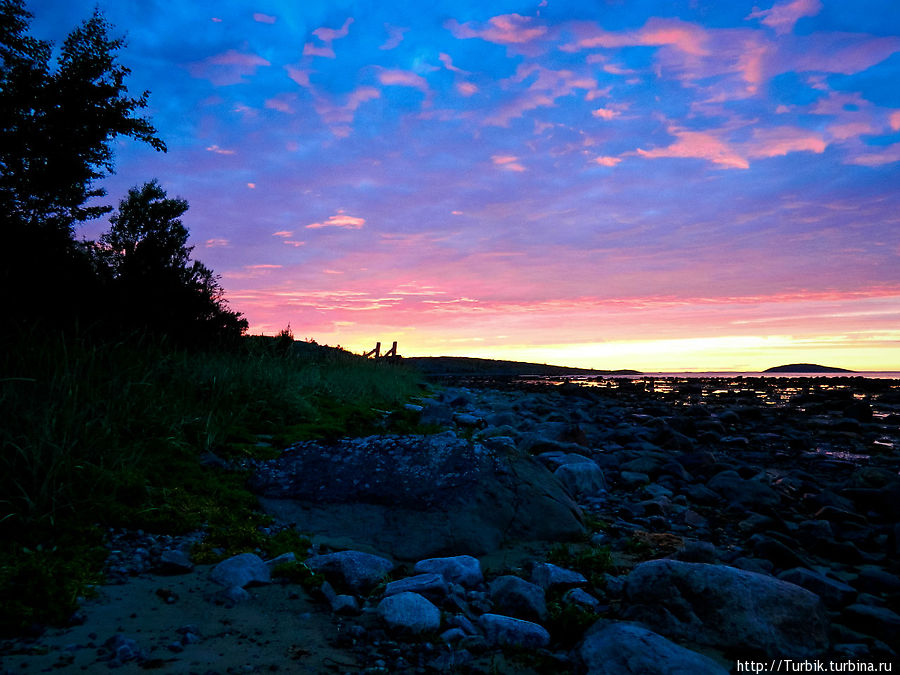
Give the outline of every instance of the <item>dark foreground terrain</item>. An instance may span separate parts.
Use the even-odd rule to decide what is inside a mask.
[[[23,673],[60,668],[74,672],[137,672],[154,668],[177,673],[300,672],[713,673],[784,670],[785,660],[856,672],[873,672],[897,658],[900,626],[900,380],[780,378],[598,380],[595,387],[504,379],[455,380],[396,412],[429,433],[296,443],[273,459],[222,462],[217,471],[245,471],[264,508],[276,518],[272,529],[295,527],[311,536],[311,547],[268,562],[249,550],[213,566],[193,566],[191,550],[196,539],[130,531],[113,532],[106,577],[115,583],[86,603],[74,626],[2,644],[3,673]]]

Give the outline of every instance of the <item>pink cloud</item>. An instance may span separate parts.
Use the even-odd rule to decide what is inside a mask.
[[[777,35],[791,33],[797,21],[801,18],[818,15],[822,8],[822,3],[818,0],[794,0],[790,2],[775,5],[767,10],[756,9],[745,19],[760,19],[763,24],[773,28]]]
[[[873,125],[866,121],[849,121],[844,123],[838,123],[828,126],[827,130],[832,137],[837,140],[844,140],[858,137],[865,134],[873,134],[879,132]]]
[[[649,150],[637,149],[635,153],[646,158],[690,158],[705,159],[724,168],[732,169],[736,168],[745,169],[749,168],[749,163],[732,148],[711,132],[687,131],[670,127],[669,131],[678,139],[668,147]]]
[[[475,84],[468,82],[459,82],[455,85],[458,92],[462,95],[468,97],[473,95],[478,92],[478,88]]]
[[[472,22],[461,24],[451,18],[445,25],[454,36],[460,39],[479,38],[487,41],[505,45],[520,45],[534,41],[547,33],[547,27],[535,24],[533,18],[514,14],[501,15],[491,18],[486,26],[478,27]]]
[[[598,164],[602,166],[610,167],[614,167],[622,161],[621,158],[610,156],[598,156],[593,161]]]
[[[671,46],[693,56],[704,56],[710,54],[707,44],[710,34],[702,27],[675,19],[666,19],[653,17],[640,29],[636,31],[614,32],[606,31],[593,24],[579,23],[574,30],[578,36],[575,42],[561,46],[564,51],[574,51],[587,48],[615,48],[629,46]]]
[[[846,163],[863,166],[875,167],[900,161],[900,143],[895,143],[877,151],[861,153],[855,155],[848,159]]]
[[[310,83],[306,85],[314,97],[314,108],[322,120],[327,124],[334,135],[340,138],[348,137],[352,131],[352,124],[355,118],[356,112],[363,103],[380,97],[381,93],[377,88],[366,86],[360,87],[349,93],[343,103],[338,104],[331,96],[315,88]]]
[[[298,68],[294,66],[286,66],[285,69],[287,71],[289,78],[301,86],[307,88],[311,87],[310,78],[310,71]]]
[[[748,144],[748,156],[755,158],[767,158],[786,155],[792,152],[808,151],[820,154],[826,149],[827,143],[820,135],[801,129],[790,127],[779,127],[768,129],[754,129],[753,141]]]
[[[204,248],[209,248],[228,247],[230,243],[228,239],[220,238],[213,238],[205,241]]]
[[[254,13],[253,16],[254,21],[261,23],[269,24],[273,24],[277,21],[277,17],[260,13]]]
[[[214,145],[209,146],[205,149],[209,152],[212,152],[216,154],[225,155],[234,155],[235,151],[233,150],[220,148],[219,146],[214,144]]]
[[[306,225],[306,229],[315,229],[327,227],[335,227],[353,229],[360,229],[367,221],[363,218],[350,216],[345,214],[343,210],[339,210],[337,214],[330,216],[325,222],[317,222]]]
[[[833,32],[796,37],[791,50],[779,55],[783,62],[780,72],[794,71],[816,71],[849,75],[861,72],[879,63],[900,50],[900,37],[874,37],[870,35]]]
[[[605,120],[612,120],[620,114],[616,111],[608,108],[599,108],[592,111],[592,116]]]
[[[466,72],[459,68],[453,65],[452,58],[448,54],[444,53],[439,53],[439,59],[444,65],[447,70],[461,74],[467,74]]]
[[[523,165],[518,162],[518,157],[514,156],[495,155],[491,157],[493,164],[507,170],[517,172],[523,172],[527,170]]]
[[[416,88],[427,94],[430,92],[427,81],[419,75],[411,71],[399,69],[380,69],[378,75],[379,82],[384,85],[389,86],[403,86]]]
[[[900,130],[900,110],[896,110],[891,113],[889,119],[890,126],[892,130],[896,131]]]
[[[381,50],[391,50],[397,47],[404,40],[404,34],[409,28],[393,26],[386,24],[384,25],[388,32],[388,39],[378,48]]]
[[[293,232],[292,231],[282,230],[283,231],[278,231],[273,233],[272,236],[283,237],[289,237],[293,236]]]
[[[305,56],[321,57],[335,59],[336,55],[333,49],[330,45],[324,46],[318,46],[310,42],[304,45],[302,54]]]
[[[333,41],[347,36],[349,32],[349,27],[354,21],[354,17],[348,17],[340,29],[332,29],[324,27],[321,27],[313,31],[313,35],[314,35],[324,42],[329,43]]]
[[[264,104],[266,108],[289,114],[293,114],[294,112],[293,104],[297,98],[293,95],[287,94],[282,94],[266,100]]]
[[[202,62],[187,65],[189,71],[193,77],[208,80],[217,86],[225,86],[239,83],[244,81],[245,77],[253,75],[259,67],[271,65],[269,61],[255,54],[242,53],[232,49],[212,57]]]
[[[344,23],[340,29],[332,29],[325,27],[321,27],[313,31],[313,35],[317,37],[324,45],[317,45],[312,42],[308,42],[304,45],[303,56],[316,56],[328,58],[336,58],[332,45],[333,41],[347,36],[349,32],[349,27],[354,21],[354,17],[349,17]]]
[[[597,89],[597,82],[593,78],[579,75],[569,70],[551,70],[535,64],[521,64],[513,76],[501,81],[501,88],[514,89],[537,73],[537,78],[522,92],[509,103],[503,106],[484,120],[485,124],[495,126],[507,126],[510,120],[523,116],[527,112],[537,108],[554,106],[557,99],[572,94],[577,88],[590,92]]]

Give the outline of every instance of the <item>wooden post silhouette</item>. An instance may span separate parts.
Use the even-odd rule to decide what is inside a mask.
[[[381,355],[381,342],[376,342],[376,345],[374,349],[363,354],[365,358],[372,356],[376,359],[385,358],[398,358],[397,349],[398,341],[393,341],[391,349]]]

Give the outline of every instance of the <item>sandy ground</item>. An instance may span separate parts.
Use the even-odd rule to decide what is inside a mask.
[[[99,596],[86,602],[82,608],[86,617],[84,624],[64,629],[51,629],[35,640],[3,643],[0,655],[0,673],[69,672],[111,672],[110,650],[103,645],[117,633],[134,640],[147,658],[140,666],[137,661],[126,662],[113,671],[124,675],[153,669],[174,674],[273,672],[322,673],[346,672],[360,669],[350,648],[339,649],[332,645],[342,631],[341,619],[333,617],[325,604],[314,601],[300,586],[275,584],[248,588],[251,599],[229,608],[213,599],[222,588],[208,580],[209,566],[199,566],[190,574],[175,576],[144,575],[130,579],[127,584],[101,587]],[[182,646],[184,651],[174,652],[168,646],[181,641],[180,628],[192,625],[198,630],[200,641]],[[170,603],[163,598],[173,594],[176,599]]]

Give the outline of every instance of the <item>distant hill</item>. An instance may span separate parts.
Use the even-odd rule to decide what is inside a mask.
[[[854,371],[841,368],[818,365],[819,364],[789,364],[766,369],[762,372],[771,373],[853,373]]]
[[[511,361],[463,357],[440,356],[442,357],[409,357],[403,359],[403,363],[415,367],[425,375],[470,376],[555,376],[578,375],[620,375],[641,374],[637,370],[600,370]]]

